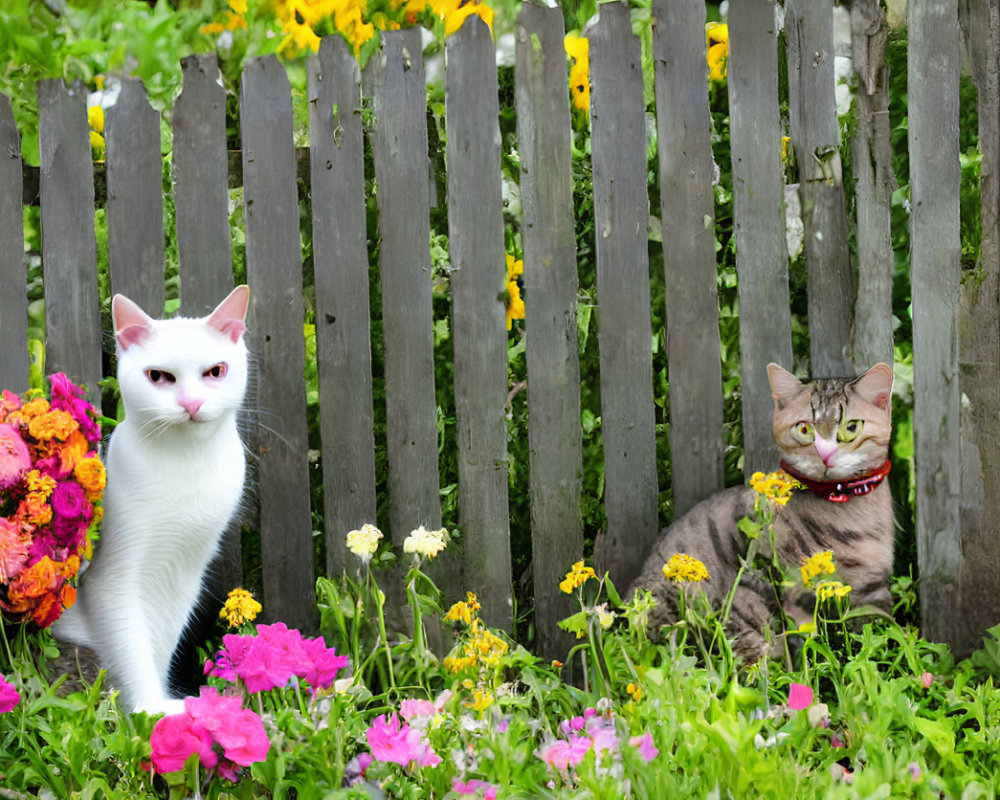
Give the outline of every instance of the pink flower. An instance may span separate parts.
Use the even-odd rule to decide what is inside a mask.
[[[629,745],[637,748],[640,754],[648,764],[655,759],[660,752],[655,746],[650,732],[648,731],[642,735],[629,738]]]
[[[538,752],[539,757],[552,767],[562,772],[566,771],[571,766],[576,766],[583,758],[592,745],[592,740],[585,736],[572,735],[568,740],[558,739],[541,747]]]
[[[6,584],[24,568],[28,561],[31,541],[30,537],[22,536],[20,528],[6,517],[0,515],[0,583]]]
[[[339,670],[347,668],[349,660],[347,656],[337,656],[334,647],[327,648],[323,638],[303,639],[302,648],[306,658],[306,665],[298,674],[300,678],[306,681],[314,690],[327,688],[333,685]]]
[[[920,677],[920,682],[924,689],[929,689],[933,682],[933,674],[927,671],[923,671]]]
[[[243,709],[237,714],[230,716],[226,727],[215,732],[215,740],[222,747],[225,758],[243,767],[265,760],[270,747],[270,743],[260,717],[250,709]]]
[[[152,762],[157,772],[163,774],[177,771],[183,769],[185,762],[193,753],[197,753],[201,764],[207,769],[212,769],[218,762],[218,757],[213,748],[213,739],[211,734],[186,713],[163,717],[155,723],[151,736]]]
[[[69,412],[77,422],[82,432],[90,444],[96,444],[101,438],[101,430],[94,417],[95,409],[85,398],[83,390],[72,383],[64,373],[57,373],[49,376],[51,388],[51,407],[55,409],[61,409]]]
[[[453,779],[452,790],[461,796],[476,794],[480,789],[484,789],[483,800],[493,800],[497,797],[498,787],[490,783],[476,779],[471,779],[467,782],[463,782],[457,779]]]
[[[360,753],[353,758],[346,765],[344,778],[346,785],[351,786],[361,782],[369,766],[373,763],[374,759],[370,753]]]
[[[0,424],[0,491],[9,489],[17,484],[27,470],[31,468],[31,458],[30,453],[18,430],[7,424]]]
[[[21,697],[17,689],[0,674],[0,713],[7,713],[13,710],[20,701]]]
[[[432,701],[417,699],[404,699],[400,704],[400,715],[408,722],[414,722],[414,720],[426,721],[433,718],[437,714],[437,709]]]
[[[243,709],[241,699],[237,697],[221,695],[215,687],[202,686],[198,697],[187,697],[184,701],[185,712],[189,715],[214,736],[217,732],[230,724],[233,717],[241,713]]]
[[[807,708],[812,704],[814,696],[813,691],[809,686],[802,684],[793,682],[790,686],[788,703],[787,704],[788,708],[794,710],[801,710]]]
[[[420,766],[433,766],[441,762],[440,758],[423,739],[419,731],[400,721],[395,712],[389,717],[383,714],[376,718],[365,734],[373,756],[376,760],[406,765],[412,762]]]

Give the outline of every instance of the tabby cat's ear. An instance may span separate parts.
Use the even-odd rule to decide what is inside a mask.
[[[134,302],[119,293],[112,298],[112,319],[116,338],[122,350],[127,350],[130,346],[143,343],[153,331],[153,320]]]
[[[892,369],[887,363],[879,362],[854,381],[851,385],[857,394],[863,399],[881,409],[886,410],[890,401],[893,381],[893,374]]]
[[[777,364],[772,362],[767,367],[773,398],[776,402],[786,400],[798,394],[803,389],[803,385],[796,376],[781,367]]]

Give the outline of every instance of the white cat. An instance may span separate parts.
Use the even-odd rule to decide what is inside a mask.
[[[224,528],[237,511],[244,485],[245,455],[235,420],[247,390],[247,351],[243,338],[250,290],[240,285],[207,318],[154,320],[121,294],[112,299],[112,315],[118,349],[118,378],[126,416],[112,435],[105,462],[107,474],[103,522],[93,561],[81,577],[77,601],[51,628],[57,637],[94,650],[126,709],[173,713],[182,709],[182,701],[171,699],[167,683],[171,659],[199,596],[206,568],[218,549]]]

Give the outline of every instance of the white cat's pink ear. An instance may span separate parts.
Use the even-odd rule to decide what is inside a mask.
[[[116,338],[122,350],[126,350],[133,345],[141,344],[152,334],[154,321],[135,303],[121,294],[116,294],[112,300],[112,319]]]
[[[787,399],[796,395],[802,390],[803,385],[795,375],[772,362],[768,364],[767,369],[772,392],[773,399],[777,401]]]
[[[208,324],[215,329],[226,335],[235,343],[242,337],[246,330],[245,321],[249,303],[249,288],[245,284],[235,288],[216,308],[208,318]]]
[[[852,386],[859,396],[868,402],[883,410],[887,409],[891,396],[893,377],[892,369],[888,364],[881,362],[874,366],[853,382]]]

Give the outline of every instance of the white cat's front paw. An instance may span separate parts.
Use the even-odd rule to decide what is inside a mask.
[[[133,710],[135,712],[144,712],[151,716],[160,715],[171,715],[183,713],[185,711],[183,699],[165,698],[153,699],[138,703]]]

